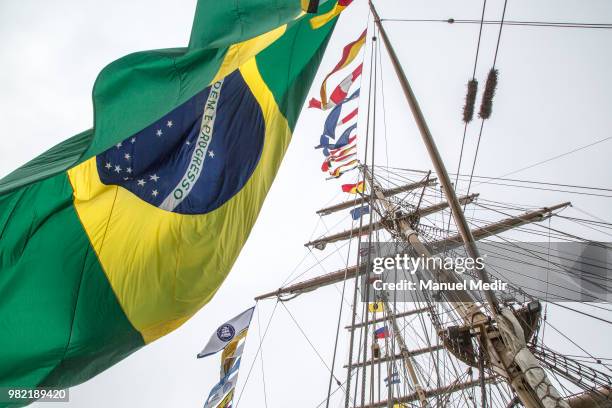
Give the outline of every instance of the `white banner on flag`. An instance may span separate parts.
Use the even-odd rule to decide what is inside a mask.
[[[205,357],[216,353],[222,350],[238,335],[248,328],[254,311],[254,306],[238,315],[232,319],[218,327],[218,328],[212,335],[209,341],[205,347],[197,356],[199,358]]]

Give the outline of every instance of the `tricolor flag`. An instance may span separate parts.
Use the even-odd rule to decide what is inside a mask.
[[[368,214],[370,213],[370,209],[369,205],[366,204],[359,207],[354,208],[350,210],[350,214],[353,220],[357,220],[363,216],[363,215]]]
[[[377,329],[376,328],[374,335],[376,340],[377,339],[383,339],[389,336],[389,332],[387,327],[385,326],[382,327]]]
[[[181,326],[213,297],[231,269],[254,224],[288,146],[306,96],[335,25],[334,19],[314,30],[307,9],[329,18],[339,10],[335,1],[328,1],[316,9],[316,1],[292,0],[199,0],[188,47],[133,53],[104,67],[93,87],[94,127],[65,141],[0,180],[0,386],[67,388],[84,382],[141,348]]]
[[[365,185],[363,181],[362,181],[355,184],[343,184],[342,187],[342,191],[346,193],[356,194],[361,193],[363,193],[365,189]]]
[[[330,96],[326,109],[332,108],[342,102],[346,98],[351,87],[354,83],[362,74],[363,63],[361,63],[346,77],[342,80],[340,84],[336,87]],[[315,98],[312,98],[309,103],[309,108],[323,109],[321,101]]]
[[[344,47],[341,58],[331,72],[324,78],[320,91],[320,101],[321,109],[325,110],[328,109],[328,104],[326,86],[327,81],[332,75],[346,67],[354,60],[359,53],[366,40],[366,35],[367,29],[362,32],[362,33],[357,39]]]

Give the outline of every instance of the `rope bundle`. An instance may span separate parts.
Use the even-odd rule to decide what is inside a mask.
[[[467,92],[465,100],[465,104],[463,110],[463,122],[467,123],[471,122],[473,118],[476,96],[477,95],[478,81],[475,79],[473,79],[468,82],[467,87]]]
[[[479,117],[483,119],[489,119],[491,115],[492,111],[492,105],[495,94],[498,81],[498,69],[492,68],[489,72],[486,83],[485,88],[483,95],[479,113]]]

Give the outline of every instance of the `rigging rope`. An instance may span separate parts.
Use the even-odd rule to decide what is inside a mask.
[[[569,22],[557,22],[535,21],[522,21],[508,20],[504,21],[492,20],[485,20],[482,23],[486,25],[497,25],[502,24],[509,26],[545,27],[558,28],[573,28],[596,29],[612,29],[612,23],[591,23]],[[381,21],[386,22],[429,22],[455,24],[481,24],[481,20],[471,19],[456,19],[452,18],[444,19],[413,19],[391,18],[381,18]]]
[[[349,243],[346,259],[346,266],[345,273],[343,281],[341,295],[341,299],[339,308],[336,332],[334,346],[331,368],[330,373],[330,377],[328,387],[328,391],[326,403],[326,408],[329,408],[329,401],[331,397],[332,393],[332,380],[334,376],[335,363],[336,361],[338,343],[341,324],[342,315],[345,292],[348,275],[348,265],[351,253],[351,247]],[[363,217],[360,217],[359,234],[361,236],[361,231],[363,224]],[[349,237],[349,242],[353,241],[352,240],[352,231],[353,227],[352,225],[351,234]],[[337,385],[342,385],[338,383]]]
[[[264,366],[263,355],[263,347],[262,350],[260,354],[260,358],[262,375],[263,388],[264,400],[264,404],[266,408],[268,407],[267,398],[267,394],[265,376]],[[261,327],[260,318],[260,312],[258,307],[257,309],[258,333],[261,345],[263,342],[261,331],[259,328]]]
[[[502,14],[501,23],[500,23],[496,47],[494,57],[493,66],[490,72],[489,78],[487,80],[487,89],[490,86],[489,81],[491,77],[491,73],[496,72],[495,69],[501,40],[501,36],[504,23],[507,6],[507,0],[504,0],[504,4]],[[468,185],[467,192],[469,194],[472,182],[472,178],[474,173],[481,141],[484,125],[485,120],[489,116],[483,118],[481,114],[481,125],[480,129],[473,163],[470,177]],[[483,105],[485,104],[485,100],[486,94],[483,97]],[[496,75],[495,73],[495,85],[496,83]],[[487,91],[485,88],[485,94]],[[466,205],[464,205],[465,210]],[[482,106],[481,111],[482,113]]]
[[[368,88],[367,116],[366,119],[366,136],[364,158],[364,163],[367,163],[367,155],[369,140],[369,132],[370,102],[370,92],[372,88],[372,74],[371,72],[374,65],[374,49],[375,37],[373,37],[370,45],[371,49],[370,62],[370,72]],[[353,356],[354,339],[355,331],[351,329],[349,345],[349,359],[347,373],[345,400],[345,408],[349,408],[350,393]],[[351,325],[355,326],[357,311],[357,302],[358,284],[357,282],[359,274],[358,269],[355,274]],[[361,339],[363,330],[360,330],[360,333],[358,355],[359,356],[361,352]],[[360,251],[357,252],[357,264],[359,264],[361,256]],[[354,395],[355,402],[357,398],[357,386],[355,386]],[[362,236],[360,230],[358,245],[360,247]],[[355,382],[357,383],[359,376],[359,369],[357,369],[356,378]],[[368,15],[368,22],[371,14],[369,10]],[[365,172],[363,172],[364,184],[365,182]],[[362,220],[359,227],[362,228]]]
[[[565,187],[579,189],[598,191],[612,192],[612,188],[569,184],[532,180],[528,180],[509,178],[505,178],[505,176],[517,173],[524,170],[537,166],[568,155],[606,141],[612,139],[612,137],[608,137],[594,142],[590,144],[573,149],[569,151],[518,170],[513,171],[504,175],[495,177],[489,176],[473,175],[473,179],[483,179],[492,181],[481,181],[474,184],[475,185],[494,184],[493,181],[506,181],[511,182]],[[416,173],[421,174],[427,174],[428,171],[394,167],[390,167],[386,169],[384,167],[376,166],[381,170],[390,171],[399,171]],[[417,179],[409,178],[398,173],[391,173],[396,176],[398,180],[413,182]],[[468,178],[470,174],[459,174],[459,178]],[[551,190],[565,193],[567,190]],[[448,173],[451,175],[458,175],[455,173]],[[519,187],[521,186],[507,185],[513,187]]]
[[[331,373],[331,370],[319,352],[298,322],[285,304],[285,302],[280,302],[285,309],[300,332],[306,340],[319,359],[328,371]],[[334,379],[338,385],[342,384],[337,377],[333,376]]]
[[[569,151],[538,162],[533,164],[504,174],[498,177],[506,177],[523,171],[549,162],[582,150],[607,141],[612,139],[612,136],[611,136],[601,139],[589,144],[573,149]],[[486,184],[484,181],[477,184]]]
[[[371,46],[372,50],[370,80],[370,86],[368,96],[368,105],[366,125],[367,140],[370,134],[370,112],[372,112],[372,142],[370,166],[369,171],[364,171],[364,182],[368,176],[370,179],[370,208],[374,209],[374,193],[373,188],[375,155],[376,105],[377,63],[376,65],[377,33],[376,25],[374,26]],[[367,308],[364,307],[365,318],[363,342],[363,361],[367,361],[368,325],[369,314]],[[368,270],[371,263],[372,235],[372,223],[370,223],[368,233],[368,249],[366,270]],[[366,365],[363,366],[361,397],[361,405],[365,407],[366,375]],[[369,300],[370,285],[366,284],[365,293],[365,299]],[[367,155],[368,151],[366,142],[365,160],[363,161],[366,165],[365,169],[368,169],[367,164]]]
[[[266,336],[276,310],[279,302],[278,299],[275,304],[272,312],[269,319],[265,330],[261,339],[256,353],[252,363],[250,367],[246,377],[245,382],[238,397],[236,404],[236,408],[238,407],[239,403],[244,392],[248,384],[249,379],[256,362]],[[257,330],[261,330],[261,326],[259,326]],[[257,303],[256,306],[257,308]]]
[[[471,82],[474,89],[473,96],[473,102],[474,104],[476,96],[477,88],[477,82],[475,78],[481,42],[482,32],[485,13],[486,7],[486,0],[484,0],[483,3],[482,12],[475,56],[473,69],[473,73]],[[457,188],[458,179],[458,175],[461,171],[461,167],[464,150],[467,128],[473,114],[473,104],[472,105],[472,113],[469,120],[465,120],[464,116],[464,127],[457,170],[457,176],[455,179],[455,188]],[[452,217],[452,214],[449,215],[447,230],[449,230]],[[468,93],[470,88],[470,86],[468,82]],[[467,96],[466,98],[466,104],[468,103]]]

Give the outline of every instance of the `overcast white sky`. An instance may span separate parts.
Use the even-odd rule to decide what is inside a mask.
[[[187,45],[196,0],[94,0],[18,1],[0,0],[0,177],[57,143],[92,126],[91,88],[98,72],[108,63],[128,53],[141,50]],[[338,182],[324,182],[320,172],[321,154],[311,148],[317,143],[324,119],[317,112],[304,112],[282,167],[249,240],[233,270],[215,298],[182,328],[149,346],[85,384],[72,389],[70,407],[200,407],[213,384],[218,380],[218,356],[199,361],[194,358],[217,325],[253,304],[254,295],[279,287],[305,253],[303,248],[318,220],[313,211],[338,196]],[[492,118],[486,124],[476,174],[499,176],[611,135],[612,82],[610,78],[612,30],[593,30],[509,27],[504,28],[498,61],[500,80]],[[456,167],[463,128],[460,118],[466,82],[471,75],[478,25],[388,22],[388,30],[441,151],[452,172]],[[279,306],[263,347],[268,407],[315,407],[325,396],[328,377],[325,369],[283,309]],[[432,168],[387,60],[383,62],[388,148],[379,137],[378,159],[393,166],[426,170]],[[612,140],[514,176],[521,178],[560,183],[610,187]],[[506,19],[612,23],[612,4],[608,1],[509,0]],[[327,362],[332,352],[338,294],[332,286],[287,304]],[[482,5],[480,1],[378,0],[381,17],[479,19]],[[490,199],[539,206],[570,200],[579,208],[610,221],[610,199],[483,185],[473,189]],[[342,17],[319,74],[326,73],[335,63],[341,47],[362,32],[367,13],[364,0],[360,0]],[[256,363],[239,406],[264,407],[261,368]],[[486,25],[477,76],[482,84],[492,61],[498,28]],[[592,340],[594,328],[557,320],[557,324],[594,349],[605,350],[605,341]],[[244,359],[239,388],[243,386],[258,344],[258,330],[252,330]],[[488,0],[487,19],[500,19],[503,0]],[[476,125],[468,133],[466,156],[471,161],[477,133]],[[268,301],[260,306],[262,324],[267,321],[274,302]],[[257,328],[257,313],[252,324]]]

